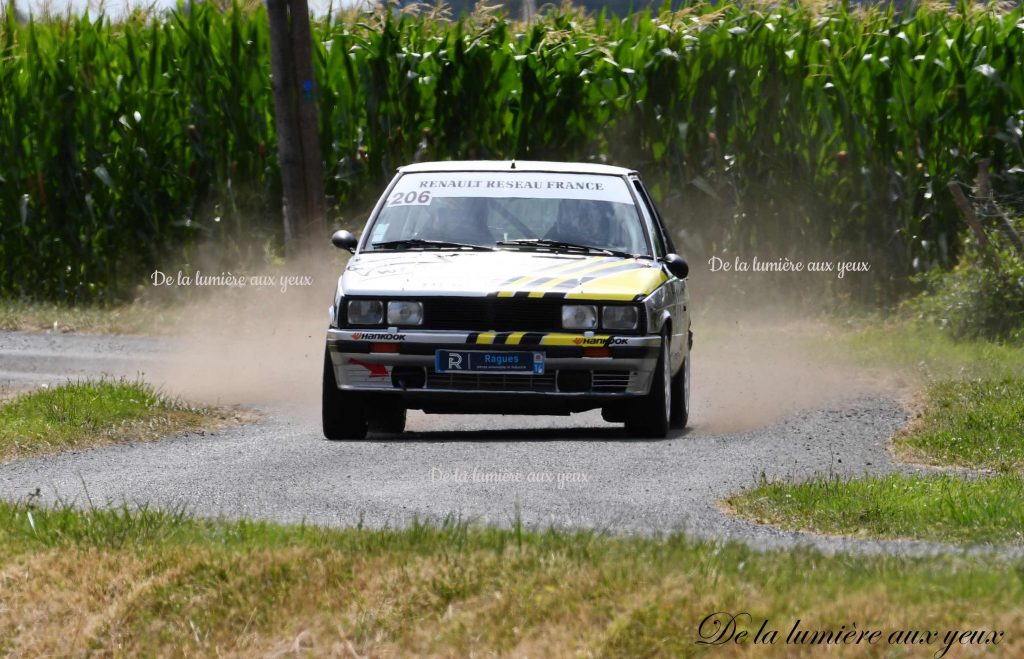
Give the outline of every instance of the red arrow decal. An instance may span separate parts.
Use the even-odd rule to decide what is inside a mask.
[[[389,377],[389,373],[385,365],[375,364],[366,363],[349,357],[348,363],[364,367],[370,371],[370,377]]]

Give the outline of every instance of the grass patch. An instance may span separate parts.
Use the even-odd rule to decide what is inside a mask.
[[[394,530],[333,530],[252,522],[212,522],[154,510],[96,510],[87,513],[22,504],[0,504],[0,574],[6,606],[0,608],[0,649],[16,655],[107,653],[130,656],[159,656],[178,653],[201,656],[261,656],[272,654],[390,656],[693,656],[698,622],[714,611],[751,612],[750,635],[765,617],[780,629],[801,618],[804,625],[837,628],[855,619],[861,628],[1008,629],[1001,651],[1024,651],[1024,640],[1011,632],[1024,622],[1024,563],[978,562],[953,558],[829,557],[809,550],[760,553],[740,545],[697,542],[678,534],[661,538],[611,537],[591,532],[503,530],[453,522]],[[791,656],[794,648],[781,643],[757,648],[760,656]]]
[[[763,483],[751,490],[727,499],[727,504],[743,517],[787,528],[821,533],[893,538],[908,538],[957,543],[1003,543],[1024,546],[1024,479],[1017,473],[970,479],[947,474],[921,476],[892,474],[880,477],[845,479],[822,477],[796,484],[781,482]]]
[[[998,380],[968,380],[939,382],[930,386],[927,393],[927,405],[919,422],[894,439],[894,447],[900,457],[920,463],[1012,470],[1024,469],[1024,378],[1006,378]]]
[[[927,387],[927,404],[920,418],[892,441],[894,449],[899,457],[921,463],[994,469],[1004,473],[991,477],[966,478],[958,475],[893,475],[847,479],[820,477],[804,483],[770,482],[725,500],[731,509],[742,517],[787,528],[834,534],[923,539],[943,542],[1024,544],[1024,483],[1020,473],[1024,466],[1024,378],[1007,378],[996,380],[960,380],[936,382]]]
[[[227,419],[224,412],[191,407],[178,400],[162,395],[145,383],[122,380],[101,380],[72,383],[53,388],[39,389],[18,396],[0,406],[0,462],[28,456],[97,446],[120,441],[153,439],[180,431],[220,425]]]
[[[955,341],[945,332],[919,324],[909,323],[883,324],[842,333],[832,352],[836,359],[845,358],[864,366],[877,367],[906,376],[922,387],[924,395],[920,418],[894,439],[894,449],[902,459],[933,465],[946,465],[1003,470],[1024,468],[1024,346],[983,341]]]
[[[860,320],[851,331],[838,333],[841,340],[833,345],[837,350],[835,356],[853,360],[858,365],[893,370],[926,382],[958,378],[999,378],[1024,375],[1024,345],[981,341],[959,341],[952,338],[948,333],[927,325],[908,321],[893,323]]]

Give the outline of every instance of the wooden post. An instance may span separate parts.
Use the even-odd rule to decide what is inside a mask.
[[[293,253],[327,240],[326,211],[316,101],[318,89],[313,72],[311,33],[307,0],[267,0],[270,29],[271,61],[279,160],[282,178],[284,232],[286,253]]]
[[[964,194],[958,182],[954,181],[949,181],[947,185],[963,215],[965,219],[973,230],[976,236],[978,244],[983,248],[988,246],[989,242],[982,226],[972,206]]]
[[[297,119],[295,103],[291,102],[289,91],[294,89],[294,68],[291,61],[290,34],[288,28],[288,15],[287,0],[267,0],[268,18],[270,35],[272,86],[274,97],[278,157],[282,180],[282,209],[286,250],[297,236],[299,222],[297,216],[302,212],[304,203],[304,186],[298,175],[301,170],[299,164],[301,157],[299,150],[299,141],[296,136]]]

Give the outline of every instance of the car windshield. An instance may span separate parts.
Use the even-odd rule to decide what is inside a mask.
[[[491,248],[557,251],[603,251],[650,257],[642,223],[625,180],[617,176],[529,172],[434,172],[403,174],[389,194],[373,225],[365,249],[370,251]]]

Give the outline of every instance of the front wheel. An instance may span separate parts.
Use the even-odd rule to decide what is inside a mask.
[[[352,440],[365,438],[367,431],[367,421],[364,404],[359,395],[355,393],[342,391],[338,389],[333,366],[329,352],[325,351],[322,390],[322,430],[325,437],[330,440]]]
[[[691,386],[690,371],[690,357],[688,353],[679,371],[673,378],[671,395],[671,414],[670,427],[674,429],[683,429],[687,425],[690,408],[690,390]]]
[[[633,403],[625,423],[626,430],[630,435],[654,438],[665,438],[670,427],[672,403],[672,378],[669,351],[669,334],[663,335],[660,356],[652,380],[649,393]]]
[[[378,401],[370,401],[366,410],[368,424],[370,431],[388,434],[401,434],[405,429],[407,418],[407,408],[399,401],[388,398],[384,398]]]

